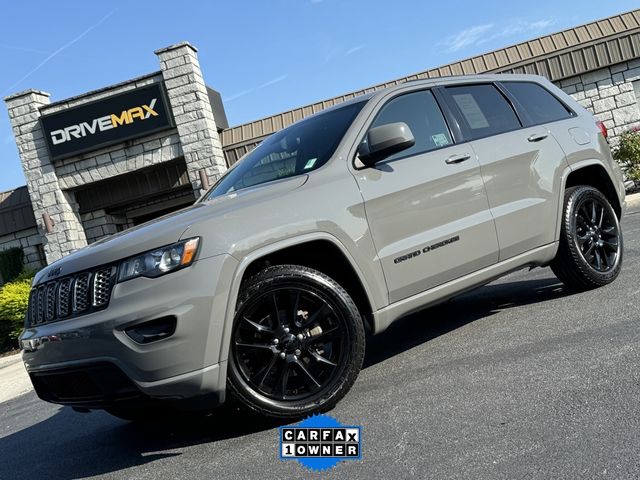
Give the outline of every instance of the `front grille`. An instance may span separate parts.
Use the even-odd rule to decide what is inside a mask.
[[[27,312],[27,326],[34,326],[57,321],[102,309],[108,306],[115,279],[116,268],[112,266],[107,266],[94,271],[86,271],[42,284],[32,289]]]

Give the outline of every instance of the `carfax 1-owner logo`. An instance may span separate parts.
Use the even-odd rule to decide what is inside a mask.
[[[362,430],[360,426],[345,426],[333,417],[326,415],[316,415],[308,418],[295,425],[280,427],[279,431],[280,439],[280,460],[297,460],[304,466],[312,470],[325,470],[333,467],[339,462],[345,460],[360,460],[362,456]]]

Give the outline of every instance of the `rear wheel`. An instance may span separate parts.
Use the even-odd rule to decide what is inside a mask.
[[[364,356],[365,338],[363,323],[357,307],[346,291],[333,279],[313,269],[294,265],[284,265],[267,268],[252,278],[243,286],[237,308],[230,346],[228,382],[232,396],[242,405],[262,415],[280,418],[294,418],[329,410],[343,397],[353,384],[360,370]]]
[[[615,280],[621,270],[623,253],[623,237],[616,214],[606,197],[597,189],[587,186],[570,187],[565,191],[564,208],[558,252],[551,265],[552,270],[565,285],[576,290],[585,290],[605,285]]]

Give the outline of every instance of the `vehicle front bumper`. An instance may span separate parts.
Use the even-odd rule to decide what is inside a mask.
[[[25,366],[42,398],[49,401],[80,406],[99,406],[117,398],[116,392],[109,392],[109,383],[105,379],[108,375],[96,374],[95,366],[106,366],[122,372],[133,388],[143,397],[179,400],[207,397],[222,402],[224,397],[226,374],[226,360],[220,357],[222,336],[229,295],[229,284],[237,265],[236,259],[228,255],[220,255],[196,261],[190,267],[154,279],[139,278],[116,284],[113,289],[108,308],[82,316],[26,329],[20,338]],[[68,395],[61,398],[44,392],[41,379],[52,381],[65,375],[79,383],[90,374],[101,390],[106,390],[104,398],[83,400],[83,385],[78,386],[76,399]],[[166,338],[145,344],[137,343],[127,335],[126,329],[155,319],[173,316],[176,321],[175,332]]]

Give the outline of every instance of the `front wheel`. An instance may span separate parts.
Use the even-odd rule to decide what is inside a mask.
[[[623,254],[623,236],[616,214],[606,197],[597,189],[587,186],[569,187],[565,193],[563,217],[558,252],[551,265],[552,270],[563,283],[574,290],[585,290],[605,285],[612,282],[620,274]]]
[[[305,267],[293,265],[281,265],[267,268],[249,280],[242,288],[236,311],[230,345],[228,383],[233,398],[247,408],[265,416],[286,419],[296,418],[325,411],[333,407],[351,388],[361,368],[364,355],[365,337],[362,319],[357,307],[346,291],[335,281],[321,272]]]

